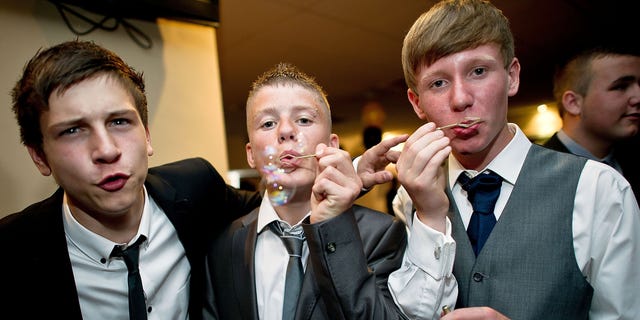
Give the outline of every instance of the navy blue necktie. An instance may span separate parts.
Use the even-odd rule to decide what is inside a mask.
[[[489,171],[486,173],[482,173],[473,178],[469,178],[465,172],[461,173],[458,179],[463,189],[467,191],[467,196],[473,207],[473,211],[470,222],[467,229],[467,233],[476,256],[480,252],[496,222],[494,211],[495,205],[500,192],[502,182],[502,178],[495,173]]]
[[[294,319],[300,292],[304,276],[304,272],[302,262],[302,250],[305,239],[303,231],[301,226],[297,226],[287,231],[279,221],[275,221],[270,224],[271,230],[280,237],[289,255],[289,261],[287,266],[285,286],[283,302],[282,320]]]
[[[120,246],[116,245],[111,253],[111,257],[122,257],[128,269],[128,281],[129,313],[130,320],[146,320],[147,316],[145,296],[139,271],[138,267],[139,257],[139,246],[147,239],[142,234],[137,241],[133,244],[124,249]]]

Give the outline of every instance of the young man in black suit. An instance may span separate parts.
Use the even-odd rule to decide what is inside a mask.
[[[21,138],[38,170],[45,176],[52,176],[60,187],[52,196],[0,221],[0,241],[3,245],[3,261],[0,265],[4,295],[0,302],[0,315],[7,319],[43,319],[47,318],[80,319],[144,319],[158,315],[168,319],[200,319],[201,311],[205,244],[217,229],[259,204],[259,196],[241,193],[228,186],[212,166],[204,159],[190,159],[148,169],[148,157],[153,154],[147,122],[147,104],[142,76],[112,52],[90,42],[69,41],[38,52],[29,62],[13,90],[13,109],[20,127]],[[139,250],[130,260],[118,255],[118,250]],[[127,269],[138,259],[138,277]],[[143,288],[130,295],[128,290],[139,286]],[[133,296],[140,297],[140,303],[129,302]]]
[[[636,198],[640,199],[640,169],[637,164],[640,159],[637,155],[640,139],[638,132],[640,128],[640,51],[632,48],[625,48],[618,45],[604,45],[587,49],[575,55],[558,70],[554,79],[554,94],[563,122],[562,129],[554,134],[543,146],[563,152],[571,153],[608,164],[621,173],[630,182]]]

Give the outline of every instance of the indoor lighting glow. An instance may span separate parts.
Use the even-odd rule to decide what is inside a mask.
[[[547,139],[562,127],[562,120],[554,109],[549,108],[546,104],[542,104],[536,107],[537,112],[535,112],[528,122],[524,130],[527,136],[536,139]]]

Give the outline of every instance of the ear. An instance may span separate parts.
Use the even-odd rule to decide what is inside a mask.
[[[247,161],[249,165],[251,168],[255,168],[255,162],[252,151],[251,143],[250,142],[245,145],[245,148],[247,157]]]
[[[43,176],[50,176],[52,172],[50,167],[49,167],[48,163],[44,154],[44,152],[39,152],[35,149],[32,147],[27,146],[27,149],[30,156],[32,160],[40,172]]]
[[[562,104],[566,113],[575,116],[580,116],[581,112],[583,97],[579,94],[573,91],[568,90],[563,93],[562,98]]]
[[[151,144],[151,139],[149,129],[145,127],[146,138],[147,146],[147,154],[148,156],[152,156],[154,152],[153,153],[153,148]]]
[[[419,102],[419,95],[414,92],[410,87],[407,91],[407,95],[408,99],[412,105],[414,110],[414,111],[421,120],[423,120],[427,121],[427,116],[424,112],[420,107]]]
[[[509,97],[513,96],[518,92],[520,79],[519,77],[520,73],[521,67],[517,58],[514,58],[508,68],[508,76],[509,80],[508,87],[509,85],[508,91],[508,95]]]
[[[339,148],[339,138],[337,134],[332,133],[330,136],[330,146],[335,148]]]

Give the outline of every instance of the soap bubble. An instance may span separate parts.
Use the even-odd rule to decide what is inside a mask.
[[[288,182],[289,178],[287,171],[282,166],[280,155],[277,148],[273,146],[267,146],[264,151],[264,156],[267,160],[262,169],[264,174],[263,176],[266,187],[267,194],[269,199],[274,206],[280,206],[289,202],[292,198],[297,188],[292,183]],[[308,148],[306,137],[302,132],[296,134],[294,145],[289,147],[300,155],[306,155]]]
[[[293,149],[302,155],[306,154],[307,148],[307,144],[306,137],[303,132],[299,132],[296,136],[296,143]]]
[[[267,194],[269,199],[274,206],[280,206],[289,202],[296,190],[295,186],[287,185],[283,182],[286,178],[286,173],[284,169],[280,167],[279,155],[276,148],[272,146],[267,146],[264,151],[264,155],[268,162],[263,166],[262,171],[265,173],[264,178],[265,181]]]

